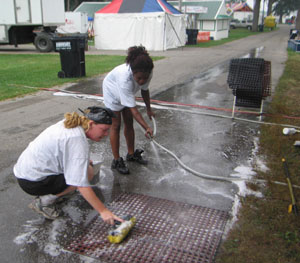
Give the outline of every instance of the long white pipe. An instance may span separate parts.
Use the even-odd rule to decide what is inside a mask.
[[[177,111],[194,114],[203,115],[214,117],[224,118],[228,119],[232,119],[232,116],[221,115],[207,112],[194,111],[190,110],[177,108],[166,106],[162,104],[156,105],[154,104],[150,106],[153,108],[168,110]],[[54,95],[61,96],[69,96],[80,99],[89,99],[99,101],[103,101],[103,98],[98,96],[86,94],[83,93],[79,94],[69,91],[60,90],[59,92],[54,93]],[[300,127],[298,126],[286,124],[272,123],[270,122],[258,121],[246,119],[234,117],[234,120],[265,125],[270,125],[286,127],[298,129],[300,130]],[[135,103],[139,106],[145,107],[145,104],[140,102]]]

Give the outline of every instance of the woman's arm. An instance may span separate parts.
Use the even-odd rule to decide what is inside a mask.
[[[137,108],[138,107],[134,107],[130,108],[132,114],[134,118],[145,130],[146,131],[145,136],[148,137],[149,137],[149,134],[152,138],[153,134],[153,131],[148,125],[145,121],[140,113]]]
[[[155,114],[152,111],[150,101],[150,97],[149,90],[141,90],[141,94],[146,106],[147,112],[147,114],[149,118],[150,120],[153,115],[154,118]]]
[[[78,187],[78,189],[81,194],[96,211],[98,211],[104,221],[105,222],[109,224],[114,225],[114,220],[120,221],[123,222],[124,220],[114,215],[111,211],[106,208],[104,204],[100,201],[91,187]]]

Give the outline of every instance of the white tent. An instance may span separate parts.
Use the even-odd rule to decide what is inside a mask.
[[[143,13],[95,13],[94,21],[95,43],[95,49],[114,50],[127,50],[129,46],[140,45],[145,46],[147,50],[160,51],[180,47],[185,45],[186,37],[186,22],[185,15],[179,14],[169,14],[165,12],[147,12]]]

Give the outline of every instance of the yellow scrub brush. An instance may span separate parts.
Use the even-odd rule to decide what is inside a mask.
[[[115,226],[108,232],[108,236],[107,236],[110,243],[116,243],[114,244],[121,243],[123,240],[134,226],[136,221],[136,218],[129,215],[126,216],[121,218],[125,220],[124,222],[115,221]]]

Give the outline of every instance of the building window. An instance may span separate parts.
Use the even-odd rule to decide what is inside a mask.
[[[228,28],[228,20],[217,20],[217,31],[221,31],[229,29]]]
[[[215,21],[203,21],[203,30],[206,31],[214,31],[215,29]]]

